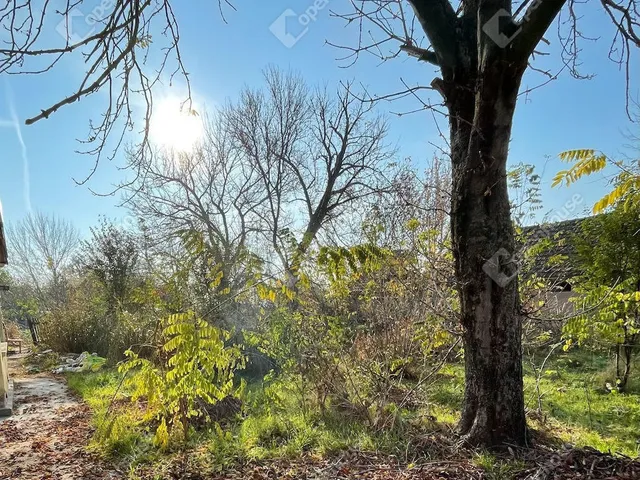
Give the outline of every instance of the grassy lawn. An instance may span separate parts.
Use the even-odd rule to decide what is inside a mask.
[[[367,451],[383,451],[403,453],[399,430],[375,432],[361,423],[342,415],[306,411],[289,391],[286,385],[276,384],[266,388],[255,383],[247,388],[244,399],[244,411],[239,417],[222,423],[221,427],[215,425],[192,432],[187,444],[202,461],[202,468],[210,468],[214,471],[239,460],[292,457],[308,452],[322,456],[351,447]],[[145,418],[144,404],[134,405],[126,400],[127,392],[120,387],[121,376],[114,369],[93,373],[67,373],[69,387],[82,397],[94,411],[95,436],[91,446],[104,455],[114,458],[125,458],[133,465],[161,459],[161,454],[152,444],[154,425],[153,419]]]
[[[68,384],[72,391],[80,395],[94,412],[94,423],[96,430],[93,440],[90,446],[106,456],[117,457],[137,456],[146,457],[154,454],[151,444],[147,441],[148,426],[142,409],[128,401],[126,394],[120,387],[122,376],[115,370],[105,370],[98,372],[67,373]]]
[[[559,353],[547,362],[540,380],[540,392],[542,397],[543,419],[530,419],[530,424],[534,427],[545,431],[565,442],[580,446],[588,445],[603,451],[617,452],[634,457],[638,455],[640,435],[640,381],[630,382],[627,394],[608,393],[604,387],[606,381],[612,381],[607,375],[609,362],[605,357],[583,352]],[[463,365],[450,363],[443,368],[436,382],[431,385],[427,394],[430,401],[434,402],[432,414],[444,422],[457,420],[463,396]],[[536,411],[538,403],[536,388],[536,376],[530,363],[525,363],[525,399],[527,408]],[[544,356],[533,361],[540,366]]]
[[[215,471],[239,460],[297,456],[304,453],[321,456],[350,447],[365,450],[392,453],[409,462],[417,455],[429,456],[429,452],[416,450],[411,443],[412,433],[453,427],[458,418],[463,395],[463,368],[461,364],[447,364],[432,383],[421,392],[422,406],[413,410],[402,410],[392,429],[376,430],[346,414],[307,412],[284,385],[277,383],[265,388],[255,382],[246,390],[242,415],[221,424],[193,432],[188,440],[194,459],[203,469]],[[544,416],[530,415],[530,425],[564,442],[636,456],[640,434],[640,396],[637,382],[631,384],[630,393],[620,394],[607,393],[604,388],[608,362],[606,358],[575,352],[558,354],[547,363],[540,382]],[[126,459],[128,464],[162,462],[163,456],[152,444],[154,425],[153,419],[145,418],[145,404],[134,405],[126,400],[126,392],[119,388],[120,376],[112,370],[97,373],[68,374],[69,386],[84,398],[95,412],[96,433],[93,446],[105,455]],[[525,368],[525,390],[527,409],[537,410],[536,380],[533,368],[528,363]],[[486,460],[480,455],[477,460],[481,465]]]
[[[607,381],[615,384],[613,371],[607,368],[608,359],[587,353],[572,352],[571,354],[562,354],[553,359],[543,373],[541,381],[541,391],[544,395],[543,400],[543,412],[548,415],[548,420],[551,431],[565,441],[581,446],[588,445],[603,451],[617,452],[634,457],[638,455],[640,435],[640,384],[636,381],[630,381],[625,394],[609,393],[604,386]],[[525,388],[533,407],[536,401],[534,376],[530,372],[525,378]]]

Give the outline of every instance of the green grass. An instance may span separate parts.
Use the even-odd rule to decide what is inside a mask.
[[[324,456],[350,447],[369,451],[374,450],[389,451],[398,454],[406,454],[406,446],[402,445],[401,433],[398,429],[389,431],[377,431],[369,427],[363,422],[343,414],[330,411],[323,413],[316,411],[307,411],[291,392],[290,384],[283,382],[277,382],[265,388],[255,383],[247,392],[245,409],[247,416],[225,425],[225,430],[215,427],[210,429],[207,437],[209,453],[214,457],[215,462],[225,464],[241,459],[246,460],[272,458],[290,458],[306,453]]]
[[[526,468],[526,464],[519,460],[498,458],[495,456],[487,452],[479,452],[473,457],[473,462],[484,470],[484,475],[487,480],[511,480],[515,474]]]
[[[640,436],[640,379],[635,379],[629,383],[628,394],[608,394],[604,388],[605,381],[611,381],[609,361],[605,356],[575,350],[567,353],[561,352],[547,362],[540,383],[543,412],[547,422],[531,421],[531,425],[560,439],[578,446],[590,446],[605,451],[617,452],[634,457],[638,455],[638,440]],[[464,373],[462,364],[451,364],[444,367],[436,382],[430,388],[427,394],[429,401],[434,403],[432,413],[439,421],[449,423],[457,420],[464,393],[463,384]],[[534,372],[527,359],[524,371],[525,401],[528,408],[534,410],[538,407]],[[539,365],[547,353],[543,353],[534,362]]]
[[[419,455],[428,456],[428,452],[414,450],[411,441],[425,431],[441,428],[443,423],[453,427],[459,418],[464,389],[462,364],[449,364],[444,366],[430,386],[421,392],[423,403],[417,410],[399,412],[394,428],[380,431],[351,415],[330,410],[323,413],[308,408],[295,393],[291,383],[280,379],[265,387],[259,382],[251,383],[244,393],[244,412],[219,424],[210,424],[191,433],[187,444],[182,446],[189,450],[189,462],[196,464],[199,472],[215,472],[239,461],[274,458],[290,458],[305,454],[324,456],[349,448],[390,453],[409,462]],[[625,394],[609,394],[602,387],[610,378],[610,366],[608,358],[577,351],[558,354],[547,363],[541,381],[544,419],[530,420],[530,425],[561,441],[634,456],[638,454],[636,441],[640,436],[640,384],[636,379],[630,385],[630,392]],[[120,458],[128,465],[151,465],[155,472],[170,462],[175,452],[161,452],[154,447],[151,440],[156,427],[144,421],[144,405],[131,403],[119,386],[121,377],[114,370],[95,373],[68,374],[69,386],[84,398],[95,413],[96,434],[92,446],[111,458]],[[484,469],[488,479],[509,478],[523,466],[517,462],[498,459],[487,453],[478,453],[473,461]],[[530,364],[525,363],[525,398],[530,411],[537,408],[534,372]],[[106,414],[114,397],[116,402]],[[539,364],[544,355],[534,360]]]
[[[248,388],[245,395],[244,415],[224,421],[222,425],[212,424],[191,433],[187,444],[182,446],[194,453],[193,461],[198,462],[198,469],[202,471],[214,471],[239,461],[272,458],[292,458],[304,453],[327,455],[350,447],[370,451],[384,451],[397,454],[406,454],[407,450],[399,430],[376,432],[364,423],[334,412],[307,411],[291,392],[291,385],[286,382],[277,382],[265,388],[256,383]],[[107,370],[95,373],[75,373],[67,375],[70,388],[84,399],[94,412],[96,431],[91,447],[108,457],[123,459],[128,465],[155,462],[160,463],[163,456],[165,460],[173,455],[171,451],[162,453],[152,446],[153,426],[145,425],[141,408],[126,400],[126,393],[119,389],[121,376],[114,371]],[[115,404],[110,407],[115,397]]]
[[[94,412],[93,420],[96,430],[90,447],[107,457],[116,458],[126,458],[130,461],[137,461],[153,453],[148,429],[144,423],[144,413],[142,409],[128,401],[126,393],[121,387],[122,375],[115,370],[105,370],[98,372],[76,373],[66,373],[69,388],[83,399]]]
[[[639,455],[637,441],[640,437],[640,395],[631,382],[628,393],[622,394],[608,393],[604,387],[607,369],[607,360],[602,357],[590,357],[577,351],[570,354],[562,354],[554,359],[544,373],[541,382],[541,390],[543,394],[543,412],[547,414],[552,431],[565,441],[582,446],[586,444],[604,451],[618,452],[631,456]],[[535,381],[532,375],[525,376],[526,391],[533,393]]]

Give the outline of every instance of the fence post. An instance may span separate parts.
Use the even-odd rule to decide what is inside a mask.
[[[31,315],[27,315],[27,323],[32,339],[34,346],[37,346],[39,343],[39,332],[38,323]]]

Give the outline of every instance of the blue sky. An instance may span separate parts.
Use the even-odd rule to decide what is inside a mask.
[[[410,85],[430,83],[435,73],[433,67],[402,57],[382,64],[372,57],[363,57],[349,69],[335,59],[344,54],[324,41],[354,46],[355,31],[345,28],[342,20],[330,17],[330,10],[347,11],[349,6],[345,0],[331,0],[295,45],[288,49],[268,28],[286,8],[301,13],[313,3],[304,1],[235,2],[237,11],[226,10],[227,24],[221,20],[215,0],[193,0],[174,3],[181,30],[183,59],[189,72],[195,97],[200,105],[211,107],[237,95],[242,85],[261,86],[261,70],[270,64],[300,72],[309,83],[335,85],[342,80],[353,80],[366,86],[370,92],[382,95],[402,89],[402,79]],[[75,185],[73,178],[83,179],[91,169],[94,159],[74,153],[79,147],[75,139],[86,136],[89,118],[99,115],[104,99],[100,94],[67,107],[47,119],[30,126],[23,126],[24,121],[74,89],[83,71],[78,59],[68,59],[53,73],[36,76],[6,76],[0,80],[0,159],[3,173],[0,179],[0,195],[4,208],[5,221],[11,222],[26,215],[30,209],[53,213],[72,221],[84,232],[96,222],[99,214],[121,219],[127,213],[116,207],[120,198],[93,196],[87,187]],[[582,31],[588,36],[601,38],[596,42],[583,42],[582,72],[597,75],[590,80],[577,80],[564,73],[555,81],[520,98],[514,125],[510,154],[510,164],[522,162],[535,164],[543,178],[544,212],[559,212],[576,192],[582,196],[578,207],[565,215],[576,216],[585,213],[604,191],[606,184],[601,178],[585,181],[571,189],[549,189],[551,178],[562,166],[557,158],[559,152],[570,148],[593,147],[615,156],[623,152],[624,131],[639,127],[630,123],[625,113],[624,72],[606,58],[613,29],[596,2],[589,2],[583,8]],[[429,142],[441,144],[431,113],[422,112],[400,117],[390,115],[391,131],[389,140],[397,144],[401,155],[412,159],[417,166],[425,166],[436,150]],[[103,163],[88,184],[93,190],[106,193],[127,174],[116,168],[117,160],[114,164]],[[548,34],[550,56],[541,58],[536,65],[555,70],[560,68],[555,24]],[[378,105],[382,112],[407,111],[413,106],[407,102]],[[523,81],[523,89],[535,86],[545,79],[531,71]],[[158,95],[182,95],[181,86],[169,87],[167,82]],[[12,108],[21,125],[19,134],[11,124]],[[290,31],[296,36],[304,31],[300,25]],[[638,96],[637,82],[631,89],[632,95]],[[28,168],[26,179],[23,147]],[[431,94],[431,100],[438,102],[437,94]],[[53,30],[49,38],[57,38]]]

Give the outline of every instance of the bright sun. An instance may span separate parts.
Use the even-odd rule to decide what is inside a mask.
[[[189,103],[183,104],[183,102],[176,98],[167,98],[154,105],[150,129],[151,138],[153,142],[163,147],[177,151],[190,151],[197,142],[201,139],[203,132],[203,127],[201,117],[196,113],[189,113]],[[192,104],[191,111],[197,111]]]

